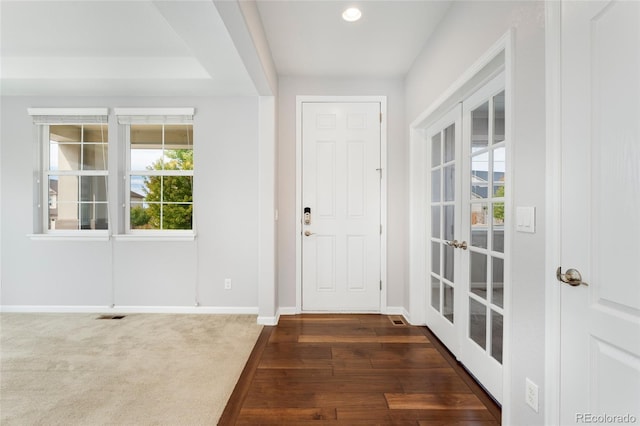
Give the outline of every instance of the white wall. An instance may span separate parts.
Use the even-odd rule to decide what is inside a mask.
[[[171,98],[91,97],[62,98],[2,97],[1,103],[1,190],[2,198],[1,283],[0,304],[4,306],[107,306],[114,302],[116,307],[137,306],[164,306],[193,307],[197,301],[202,307],[237,307],[258,313],[258,223],[256,214],[258,206],[258,97],[200,98]],[[26,236],[33,232],[33,166],[35,133],[31,118],[27,114],[27,107],[156,107],[191,106],[197,108],[194,120],[194,153],[195,159],[194,186],[196,240],[179,242],[161,241],[33,241]],[[233,290],[223,290],[224,278],[232,278]],[[118,135],[111,131],[110,142],[115,142]]]
[[[515,30],[513,98],[513,134],[514,172],[512,178],[515,199],[512,206],[536,206],[537,213],[536,234],[512,233],[512,283],[510,350],[511,367],[510,376],[510,394],[504,398],[509,404],[505,408],[506,424],[531,425],[544,424],[544,299],[544,261],[545,235],[544,212],[545,129],[544,2],[455,2],[449,12],[419,56],[405,79],[407,126],[424,110],[428,107],[462,74],[512,26]],[[537,414],[524,403],[525,377],[529,377],[540,388],[540,410]],[[409,296],[406,292],[405,306],[409,305]]]
[[[380,79],[368,78],[335,78],[289,77],[280,77],[278,102],[279,120],[278,171],[278,206],[279,212],[278,233],[279,307],[294,308],[296,304],[296,278],[295,271],[296,249],[296,200],[296,96],[306,95],[331,96],[387,96],[388,124],[388,261],[387,277],[388,287],[387,306],[392,307],[402,307],[405,276],[404,274],[405,238],[408,231],[405,218],[406,197],[405,163],[407,144],[405,140],[403,83],[401,78]]]

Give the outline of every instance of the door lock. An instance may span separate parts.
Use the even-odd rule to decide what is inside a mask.
[[[306,207],[305,206],[304,211],[303,221],[305,225],[310,225],[311,223],[311,209],[310,207]]]

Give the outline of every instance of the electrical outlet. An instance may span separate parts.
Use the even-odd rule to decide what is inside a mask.
[[[224,281],[224,286],[225,290],[230,290],[232,287],[232,283],[230,278],[226,278]]]
[[[528,378],[526,378],[526,389],[525,400],[528,405],[536,412],[538,412],[538,386],[534,383]]]

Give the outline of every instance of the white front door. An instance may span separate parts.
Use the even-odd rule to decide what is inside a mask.
[[[562,4],[561,38],[562,64],[562,160],[561,279],[574,282],[575,286],[561,282],[561,326],[560,423],[564,425],[592,423],[624,424],[640,422],[640,94],[640,1],[603,1],[577,2],[569,1]],[[570,268],[579,272],[585,284],[580,284],[577,274],[568,273]]]
[[[381,107],[379,102],[302,102],[302,111],[302,304],[303,311],[359,311],[378,312],[380,308],[381,281]]]

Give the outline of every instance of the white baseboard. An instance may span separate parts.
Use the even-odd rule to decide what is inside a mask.
[[[278,311],[280,315],[295,315],[299,313],[296,307],[280,307],[278,310]]]
[[[387,306],[385,312],[383,312],[383,314],[390,315],[403,315],[404,308],[400,306]]]
[[[198,306],[116,306],[112,307],[108,306],[72,306],[50,305],[1,305],[0,312],[11,313],[153,313],[176,314],[225,314],[248,315],[258,315],[258,307],[220,307]]]

